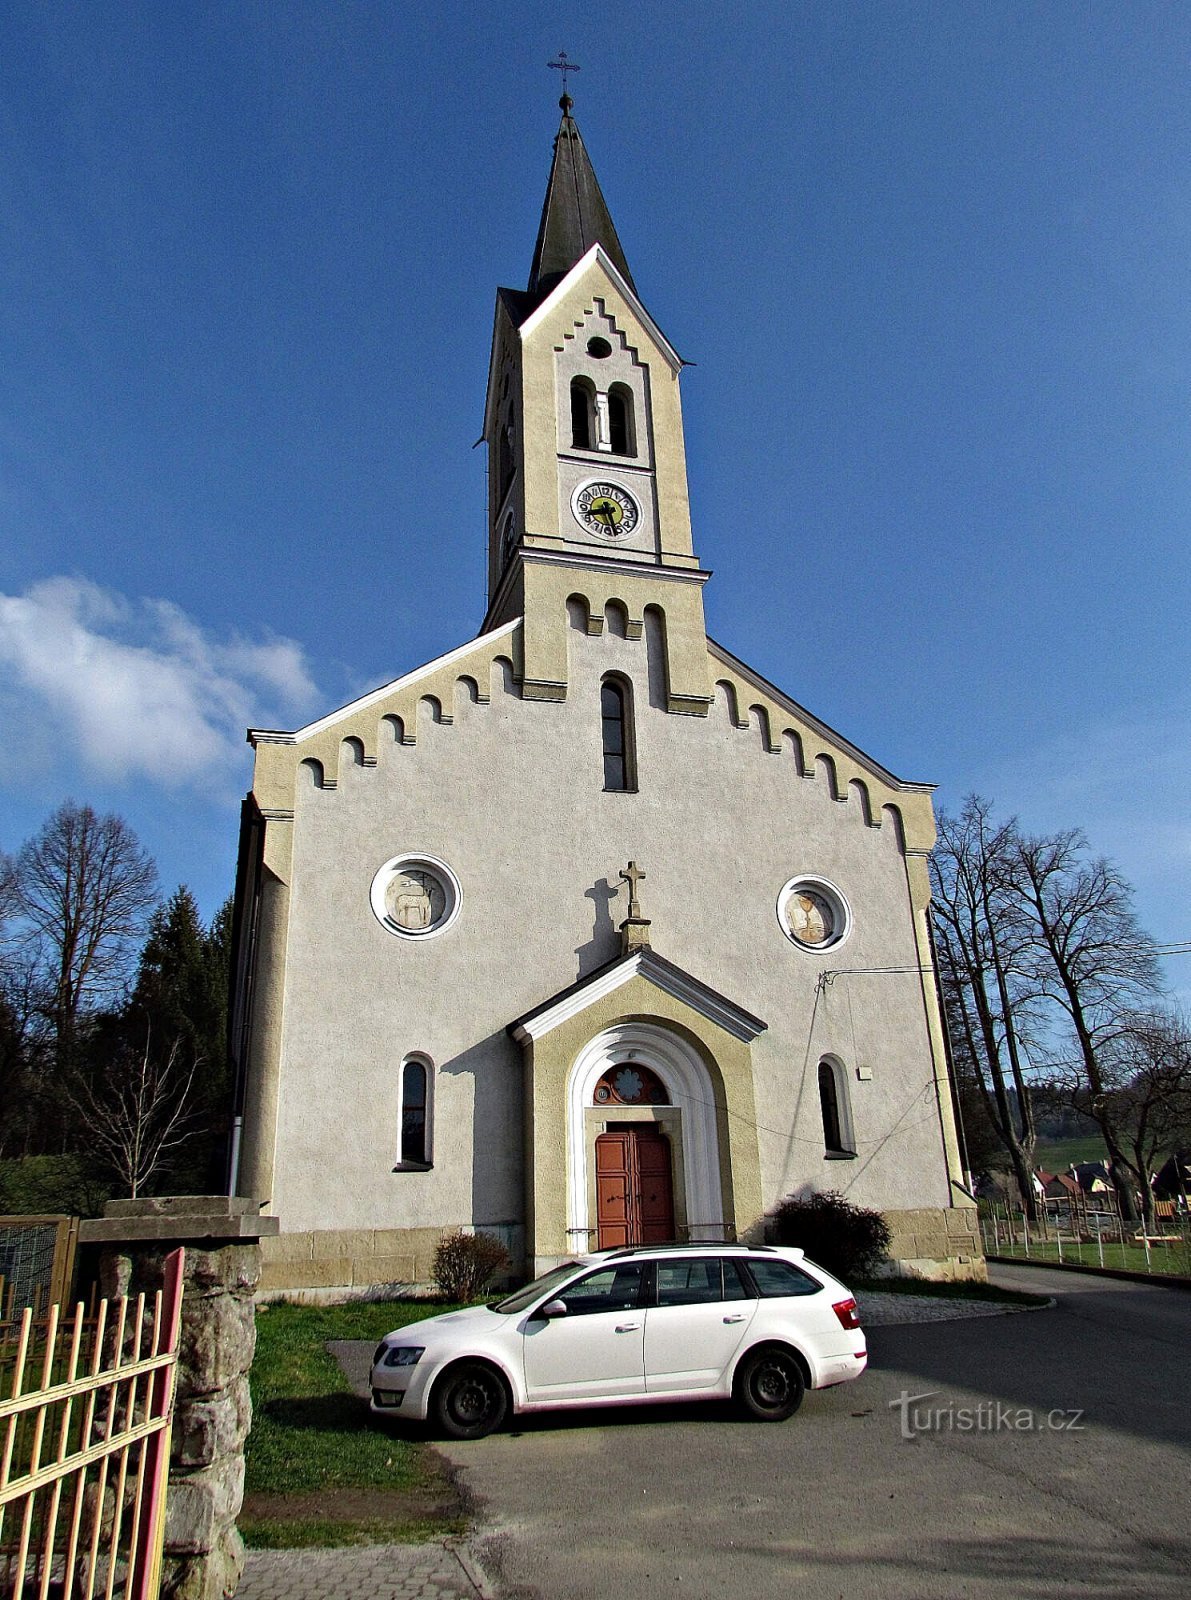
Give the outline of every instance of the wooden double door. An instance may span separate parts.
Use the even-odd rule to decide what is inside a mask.
[[[671,1144],[655,1123],[626,1123],[596,1137],[597,1249],[643,1244],[672,1242],[675,1236]]]

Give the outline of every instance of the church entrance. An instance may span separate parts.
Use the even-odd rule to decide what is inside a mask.
[[[670,1142],[655,1124],[625,1123],[598,1136],[595,1143],[597,1219],[597,1248],[604,1249],[641,1244],[668,1243],[675,1237],[672,1167]]]

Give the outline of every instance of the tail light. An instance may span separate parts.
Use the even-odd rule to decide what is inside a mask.
[[[857,1303],[854,1298],[850,1297],[842,1301],[833,1304],[833,1310],[844,1330],[854,1330],[861,1327]]]

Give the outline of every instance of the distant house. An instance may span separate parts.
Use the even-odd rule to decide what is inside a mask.
[[[1077,1181],[1084,1194],[1112,1194],[1114,1190],[1110,1175],[1106,1164],[1102,1162],[1085,1162],[1073,1165],[1070,1169],[1071,1174]]]
[[[1186,1200],[1191,1193],[1191,1150],[1180,1150],[1169,1158],[1154,1177],[1153,1190],[1155,1197],[1160,1200]]]

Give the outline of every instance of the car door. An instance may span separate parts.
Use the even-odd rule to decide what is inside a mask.
[[[644,1394],[644,1312],[640,1306],[642,1268],[639,1263],[621,1262],[597,1268],[556,1296],[567,1307],[566,1314],[550,1318],[530,1317],[524,1325],[522,1342],[526,1393],[529,1401],[559,1401]]]
[[[661,1393],[718,1387],[756,1312],[757,1301],[732,1257],[698,1256],[656,1260],[656,1299],[646,1312],[645,1355],[647,1393]]]

